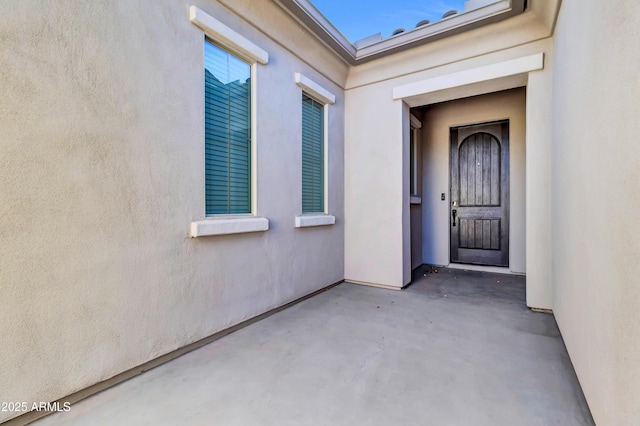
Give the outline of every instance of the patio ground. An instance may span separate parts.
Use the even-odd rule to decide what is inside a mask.
[[[525,305],[525,277],[442,268],[436,274],[424,267],[416,271],[413,284],[401,292],[344,283],[143,374],[73,405],[70,411],[53,414],[32,424],[39,426],[54,425],[297,425],[588,425],[594,424],[553,316],[530,311]]]

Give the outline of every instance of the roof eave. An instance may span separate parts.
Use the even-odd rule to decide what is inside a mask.
[[[360,48],[357,48],[342,35],[332,23],[307,0],[275,0],[280,4],[322,41],[344,60],[351,65],[355,65],[405,50],[483,26],[504,20],[524,12],[526,4],[526,0],[502,0],[474,10],[456,15],[403,33]]]

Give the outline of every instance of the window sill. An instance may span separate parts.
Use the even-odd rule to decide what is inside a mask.
[[[221,235],[255,232],[266,231],[269,229],[269,222],[267,218],[255,217],[239,217],[235,218],[209,218],[202,220],[191,222],[190,235],[193,238],[206,236]]]
[[[420,205],[421,203],[421,197],[415,196],[411,196],[410,199],[410,204],[415,205]]]
[[[329,215],[317,214],[319,215],[303,215],[295,217],[295,228],[309,227],[331,225],[335,225],[335,216]]]

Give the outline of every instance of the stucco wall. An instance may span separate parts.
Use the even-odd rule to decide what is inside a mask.
[[[423,260],[425,264],[445,265],[449,264],[449,208],[450,204],[449,183],[450,128],[458,126],[506,119],[510,119],[510,175],[510,226],[509,233],[510,245],[509,268],[512,272],[526,273],[525,242],[525,172],[526,168],[525,155],[525,118],[526,114],[525,99],[525,90],[521,88],[432,105],[423,109],[423,194]],[[446,193],[446,201],[441,201],[441,193]]]
[[[345,124],[345,140],[350,141],[345,147],[345,279],[354,281],[400,287],[404,284],[403,269],[404,250],[403,233],[403,205],[406,197],[406,211],[408,211],[408,168],[403,168],[405,156],[408,164],[408,142],[403,144],[403,127],[409,130],[408,113],[403,124],[403,103],[399,101],[393,102],[388,90],[355,90],[346,94],[348,120]]]
[[[553,64],[555,57],[551,39],[547,39],[545,53],[545,70],[529,73],[526,90],[526,165],[526,239],[526,257],[527,275],[526,298],[529,307],[548,309],[553,309],[553,292],[551,268],[552,254],[551,236],[552,232],[551,215],[551,152],[552,138],[551,134],[553,114],[552,109]]]
[[[553,103],[552,195],[554,312],[572,361],[597,425],[640,425],[640,263],[639,222],[636,217],[640,209],[640,97],[640,51],[636,47],[640,34],[640,5],[636,2],[616,1],[608,2],[563,0],[555,36],[556,62],[554,66]]]
[[[46,2],[34,1],[0,3],[0,75],[3,83],[0,101],[0,325],[0,401],[48,401],[59,398],[343,279],[343,170],[344,100],[341,88],[332,82],[346,79],[345,64],[323,60],[325,47],[307,35],[299,35],[295,47],[283,47],[289,41],[266,37],[265,32],[279,33],[265,26],[259,30],[214,1],[199,1],[195,4],[270,53],[270,63],[257,69],[257,146],[258,214],[271,220],[268,232],[191,239],[188,234],[190,221],[204,218],[203,32],[187,19],[190,2],[169,0],[149,2],[134,1]],[[329,212],[336,216],[336,225],[295,230],[294,217],[301,212],[301,122],[301,90],[294,82],[295,71],[305,74],[338,96],[336,104],[329,107]],[[298,24],[277,15],[278,31],[305,33]],[[13,415],[2,411],[0,422]],[[274,5],[273,14],[283,12]]]

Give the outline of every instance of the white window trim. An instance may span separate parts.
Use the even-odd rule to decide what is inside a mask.
[[[335,224],[335,216],[326,214],[322,215],[314,214],[307,215],[301,215],[295,217],[295,228],[309,227],[322,226]]]
[[[251,80],[252,84],[251,91],[251,214],[209,216],[201,220],[192,221],[190,225],[190,234],[192,238],[207,236],[266,231],[269,229],[269,219],[262,217],[257,217],[257,154],[256,137],[257,133],[256,104],[256,84],[257,64],[266,65],[270,59],[267,52],[243,36],[199,8],[192,5],[189,9],[189,18],[192,23],[201,29],[206,35],[231,53],[248,62],[251,67]]]
[[[414,114],[410,114],[410,124],[412,128],[417,129],[421,129],[422,127],[422,123]]]
[[[208,218],[203,220],[191,222],[190,235],[193,238],[207,236],[254,232],[267,231],[269,228],[269,219],[260,217],[243,217]]]
[[[323,104],[323,122],[324,176],[324,214],[312,213],[299,215],[295,217],[295,228],[332,225],[335,225],[335,217],[329,214],[329,148],[328,138],[329,128],[328,124],[329,118],[328,109],[328,105],[335,104],[336,99],[335,95],[314,81],[302,74],[296,72],[294,75],[294,81],[302,90],[306,94],[310,97]]]
[[[295,81],[298,86],[311,97],[324,104],[325,105],[330,104],[334,104],[336,99],[335,95],[321,86],[304,75],[300,73],[295,73],[294,76]]]
[[[253,63],[267,64],[269,60],[269,56],[267,52],[243,36],[199,8],[192,5],[189,9],[189,17],[191,22],[203,30],[207,35],[241,56]]]

